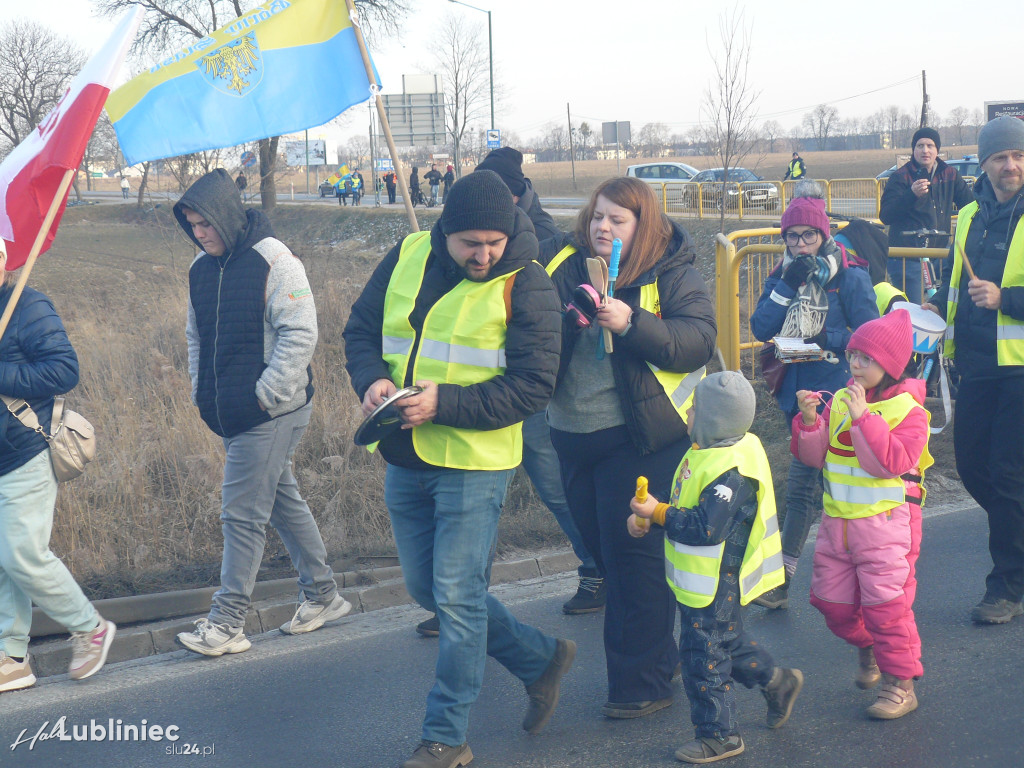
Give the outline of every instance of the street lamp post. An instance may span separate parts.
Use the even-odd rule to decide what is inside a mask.
[[[489,71],[490,99],[490,128],[495,129],[494,95],[493,70],[493,49],[491,19],[491,11],[479,8],[459,0],[448,0],[449,2],[461,5],[487,14],[488,20]]]

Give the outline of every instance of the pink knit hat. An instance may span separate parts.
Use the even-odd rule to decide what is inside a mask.
[[[798,197],[791,201],[784,212],[781,219],[781,228],[783,235],[788,228],[797,225],[809,226],[817,229],[823,233],[827,239],[830,232],[830,222],[825,210],[825,201],[819,198],[807,197]]]
[[[903,374],[911,358],[913,351],[913,335],[911,319],[908,311],[904,309],[897,309],[878,319],[872,320],[862,325],[854,331],[847,346],[848,350],[858,350],[876,361],[889,375],[898,380]]]

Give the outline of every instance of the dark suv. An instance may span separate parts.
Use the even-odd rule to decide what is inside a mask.
[[[748,169],[738,167],[729,169],[728,183],[724,184],[724,168],[715,168],[702,171],[692,178],[690,182],[701,183],[701,200],[703,208],[721,209],[724,185],[727,209],[738,208],[739,197],[742,192],[744,207],[756,207],[768,210],[777,210],[780,204],[779,191],[775,184],[763,181],[762,177],[758,176]],[[696,207],[696,201],[692,200],[687,202],[690,207]]]

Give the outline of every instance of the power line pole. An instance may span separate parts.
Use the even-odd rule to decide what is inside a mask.
[[[571,115],[568,101],[567,104],[567,113],[569,136],[571,165],[572,169],[573,186],[574,192],[576,189],[575,164],[575,154],[573,138],[573,132],[571,120]]]
[[[928,122],[928,108],[929,100],[926,85],[926,74],[925,70],[922,70],[922,90],[923,96],[920,123],[920,127],[925,127]]]

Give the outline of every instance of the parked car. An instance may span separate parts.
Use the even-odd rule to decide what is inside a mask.
[[[729,169],[728,183],[724,184],[725,176],[723,167],[698,172],[690,181],[701,184],[701,199],[703,208],[721,209],[722,203],[722,194],[724,185],[726,198],[726,208],[737,208],[740,195],[742,191],[744,207],[756,207],[768,210],[777,210],[780,204],[779,191],[775,184],[763,181],[762,177],[745,168],[736,167]],[[696,207],[696,200],[691,200],[686,203],[691,207]]]
[[[657,183],[672,181],[688,181],[698,173],[698,169],[684,163],[674,162],[655,162],[628,166],[626,175]]]
[[[338,190],[336,186],[325,179],[319,183],[319,197],[322,198],[329,196],[335,196],[338,194]]]

